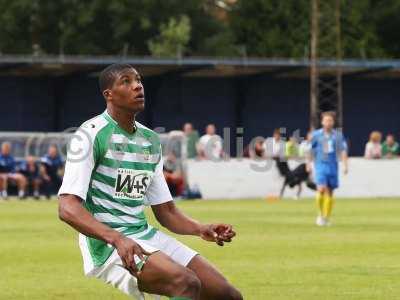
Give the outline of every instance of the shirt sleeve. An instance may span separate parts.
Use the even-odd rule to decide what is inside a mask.
[[[315,151],[318,145],[318,136],[316,132],[315,131],[312,133],[311,144],[311,149]]]
[[[163,171],[163,159],[161,158],[158,164],[157,164],[153,178],[146,192],[146,199],[148,204],[152,205],[156,205],[168,202],[173,200],[164,176]]]
[[[94,148],[94,140],[88,133],[83,130],[78,130],[72,137],[68,146],[67,158],[62,185],[57,195],[68,194],[75,195],[86,201],[87,193],[89,186],[91,175],[95,165]]]

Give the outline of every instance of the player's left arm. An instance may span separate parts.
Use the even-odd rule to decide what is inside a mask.
[[[341,159],[343,163],[343,170],[344,174],[347,174],[348,172],[348,146],[346,141],[343,135],[341,133],[340,135],[340,145],[339,143],[341,154]]]
[[[343,164],[343,168],[344,174],[347,174],[348,172],[348,155],[347,151],[342,151],[341,157]]]
[[[187,216],[176,207],[174,203],[163,174],[163,160],[161,159],[156,167],[153,178],[146,192],[146,199],[150,204],[156,218],[162,226],[175,233],[185,235],[192,235],[199,236],[205,240],[214,242],[222,246],[226,242],[230,242],[236,234],[233,230],[231,225],[225,224],[203,224]]]
[[[218,245],[223,246],[225,242],[230,242],[236,234],[231,225],[227,224],[203,224],[189,217],[179,210],[179,209],[172,200],[162,204],[151,206],[156,218],[162,226],[177,234],[198,236],[207,241],[216,242]]]

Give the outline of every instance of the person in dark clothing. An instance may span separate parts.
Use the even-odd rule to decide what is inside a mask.
[[[61,186],[62,180],[62,176],[60,176],[60,172],[62,169],[64,164],[63,161],[59,155],[57,147],[55,145],[51,145],[48,149],[48,153],[44,156],[40,160],[42,168],[41,169],[43,176],[44,182],[44,188],[47,198],[49,198],[51,194],[55,194]]]
[[[40,197],[40,187],[42,183],[40,168],[39,164],[33,156],[28,156],[25,161],[23,161],[19,167],[19,169],[20,173],[24,175],[26,177],[27,181],[28,188],[31,190],[33,195],[35,199],[39,199]]]
[[[17,186],[18,190],[18,197],[22,200],[25,196],[26,183],[27,183],[25,176],[20,173],[16,171],[16,162],[14,158],[11,153],[11,145],[8,141],[1,144],[0,155],[0,198],[7,199],[8,195],[8,184],[10,183]]]

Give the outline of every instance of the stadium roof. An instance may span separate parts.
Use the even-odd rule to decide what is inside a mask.
[[[96,75],[105,66],[117,62],[129,63],[135,66],[146,76],[153,76],[173,74],[179,74],[183,76],[198,76],[202,77],[268,75],[280,77],[308,77],[310,64],[309,59],[276,59],[254,58],[199,58],[193,57],[173,58],[105,56],[71,56],[65,55],[55,56],[0,55],[0,75],[29,76],[60,76],[80,74]],[[391,77],[400,77],[400,60],[361,60],[347,59],[340,62],[344,76]],[[329,75],[333,74],[338,63],[334,60],[321,60],[319,64],[321,69],[321,73]]]

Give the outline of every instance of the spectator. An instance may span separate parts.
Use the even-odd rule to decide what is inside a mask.
[[[186,137],[187,141],[187,158],[194,158],[197,156],[196,145],[199,140],[199,135],[197,131],[193,129],[193,127],[191,123],[185,123],[183,127],[183,131]]]
[[[214,125],[213,124],[209,124],[206,128],[206,134],[202,136],[199,140],[197,144],[197,148],[198,154],[201,159],[216,159],[221,158],[222,154],[222,138],[218,135],[216,134],[216,130]]]
[[[51,145],[48,149],[48,153],[41,158],[41,171],[43,175],[44,182],[43,182],[47,198],[50,198],[50,195],[57,192],[60,187],[62,181],[62,177],[60,173],[62,173],[63,163],[62,159],[58,154],[58,150],[55,145]]]
[[[395,140],[395,138],[393,134],[388,134],[385,141],[382,145],[382,156],[386,158],[393,158],[399,155],[400,149],[399,150],[399,145]]]
[[[17,185],[18,191],[18,197],[21,199],[25,197],[25,191],[27,183],[25,176],[20,173],[16,172],[16,163],[14,158],[11,154],[11,144],[7,142],[3,142],[1,146],[0,157],[0,195],[3,199],[8,197],[8,185],[9,183]]]
[[[257,159],[264,158],[265,156],[265,143],[264,145],[265,140],[263,139],[256,139],[256,140],[249,145],[248,145],[244,151],[244,157],[248,157],[252,159]]]
[[[266,153],[267,157],[278,158],[280,159],[285,157],[285,143],[281,138],[281,132],[280,128],[278,128],[274,130],[272,138],[269,138],[265,141],[266,145]]]
[[[172,196],[181,196],[184,190],[184,183],[183,170],[182,165],[173,152],[170,152],[167,156],[166,160],[164,161],[163,168],[163,173],[169,188]]]
[[[299,156],[305,158],[310,153],[312,145],[311,144],[312,135],[312,131],[309,131],[307,134],[306,139],[301,142],[299,148]]]
[[[381,142],[382,136],[380,132],[378,131],[375,131],[371,132],[369,141],[366,145],[365,150],[365,158],[370,159],[378,159],[382,157],[382,149]]]
[[[35,199],[39,199],[40,195],[39,190],[40,192],[40,187],[42,183],[40,171],[40,167],[37,162],[33,156],[28,156],[24,162],[20,165],[19,169],[22,174],[26,177],[27,181],[27,185],[29,189],[31,189],[32,192]]]
[[[290,137],[289,141],[286,142],[285,147],[285,153],[287,158],[295,158],[299,156],[299,146],[296,137],[292,136],[293,137]]]

